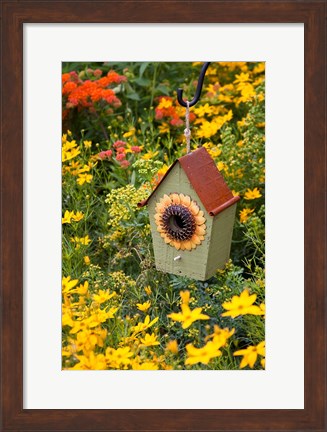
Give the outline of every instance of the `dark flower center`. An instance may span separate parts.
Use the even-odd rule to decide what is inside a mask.
[[[175,205],[170,206],[166,208],[162,216],[162,223],[166,233],[168,237],[174,240],[178,240],[182,241],[191,239],[195,231],[196,227],[195,219],[190,210],[182,205]]]

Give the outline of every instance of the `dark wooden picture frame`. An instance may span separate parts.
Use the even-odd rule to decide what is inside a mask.
[[[1,314],[1,418],[3,431],[117,431],[121,430],[156,431],[204,430],[209,431],[326,431],[326,322],[325,318],[326,256],[326,40],[325,36],[326,4],[325,0],[279,1],[179,1],[85,1],[71,0],[63,1],[2,0],[1,61],[1,140]],[[23,23],[83,23],[304,23],[305,43],[305,188],[305,406],[303,410],[235,410],[159,410],[125,410],[56,410],[23,409]]]

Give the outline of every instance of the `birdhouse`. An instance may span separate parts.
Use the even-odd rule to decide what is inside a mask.
[[[222,268],[229,259],[233,228],[238,197],[233,195],[217,168],[215,163],[205,148],[201,147],[175,161],[155,189],[147,199],[139,203],[140,207],[147,205],[149,213],[155,260],[157,270],[178,275],[184,275],[199,280],[204,281],[213,275],[217,269]]]

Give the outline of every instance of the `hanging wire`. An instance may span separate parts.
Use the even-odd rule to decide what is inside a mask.
[[[185,119],[186,127],[184,131],[184,133],[186,140],[186,148],[187,154],[190,153],[190,143],[191,135],[189,117],[190,112],[189,109],[189,101],[186,101],[186,112]]]
[[[196,91],[194,98],[190,101],[184,101],[183,96],[183,89],[179,88],[177,90],[177,98],[180,105],[184,107],[187,107],[187,105],[190,107],[194,106],[198,101],[200,97],[203,85],[205,74],[207,70],[207,69],[211,62],[205,62],[201,70],[197,86]]]

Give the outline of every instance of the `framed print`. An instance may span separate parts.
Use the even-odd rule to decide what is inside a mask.
[[[325,198],[326,64],[324,30],[326,7],[322,1],[280,2],[157,2],[3,1],[2,6],[2,50],[1,253],[2,333],[1,344],[2,430],[14,430],[302,430],[323,431],[326,427],[324,408],[326,403],[325,312],[326,213]],[[130,183],[129,168],[142,161],[142,135],[151,159],[155,159],[155,134],[146,142],[146,130],[155,125],[162,140],[179,139],[175,123],[184,122],[184,111],[180,116],[164,109],[175,107],[167,89],[185,73],[185,64],[196,71],[198,61],[212,61],[211,90],[215,89],[214,73],[225,74],[226,83],[239,90],[239,98],[246,98],[260,86],[266,64],[266,140],[267,278],[265,335],[253,336],[251,326],[230,328],[223,344],[217,346],[219,320],[205,303],[191,303],[188,285],[176,285],[170,311],[153,294],[155,276],[135,286],[136,272],[122,281],[123,265],[134,267],[121,243],[112,270],[118,278],[107,286],[108,276],[99,279],[99,253],[104,260],[112,255],[112,244],[89,254],[87,232],[77,231],[87,221],[107,223],[107,216],[116,205],[113,184],[91,196],[96,218],[92,220],[84,199],[72,201],[91,184],[95,163]],[[213,275],[199,272],[199,259],[216,266],[206,235],[211,225],[203,220],[213,211],[191,174],[196,170],[184,162],[191,182],[187,193],[184,179],[179,190],[162,189],[157,208],[149,206],[155,232],[164,233],[153,241],[183,259],[190,250],[199,251],[201,242],[208,246],[192,266],[183,267],[186,274],[200,280]],[[119,103],[142,107],[143,101],[157,109],[155,123],[146,124],[142,112],[134,124],[122,114],[113,132],[102,126],[101,115],[110,116]],[[229,114],[218,103],[210,124],[197,112],[203,136],[194,137],[200,140],[212,138],[208,150],[212,158],[215,140],[205,128]],[[256,285],[239,288],[221,301],[231,313],[230,322],[238,319],[232,303],[256,289]],[[155,64],[165,64],[158,94],[146,94]],[[246,314],[262,321],[264,302],[258,289]],[[82,119],[85,82],[96,106]],[[242,192],[252,204],[262,193],[253,184]],[[100,326],[102,313],[119,314],[114,326]],[[238,216],[243,224],[256,209],[246,204]],[[64,279],[64,292],[63,339],[61,335],[61,275]],[[246,362],[250,341],[254,341],[259,355]],[[260,136],[263,126],[257,119],[251,145]],[[212,297],[213,282],[196,287]],[[182,154],[166,155],[168,166],[176,156],[184,170]],[[108,207],[99,208],[95,196],[106,197]],[[61,271],[64,254],[76,254],[78,261],[67,260]],[[100,282],[104,289],[97,293],[88,287]],[[79,266],[84,275],[79,286],[75,270]],[[61,189],[62,161],[67,189]],[[120,86],[127,79],[129,84],[125,98]],[[173,167],[164,178],[167,185],[174,174]],[[266,366],[261,341],[266,335]],[[136,95],[134,79],[144,90]],[[117,232],[111,231],[114,236],[103,240],[117,242]],[[188,199],[192,189],[199,192],[197,198]],[[86,316],[87,333],[79,328]],[[119,291],[122,284],[129,290],[128,296]],[[190,311],[192,320],[186,324],[185,312]],[[196,76],[191,73],[185,77],[192,83]],[[226,349],[229,337],[233,344],[230,352]],[[238,114],[240,101],[236,101],[234,112]],[[140,254],[140,243],[135,243],[136,254]],[[168,266],[156,257],[157,266]],[[150,308],[157,307],[158,321]],[[223,356],[231,358],[224,368]],[[61,250],[62,237],[68,248]],[[161,293],[167,294],[161,279]],[[218,169],[225,170],[217,158]],[[94,118],[90,127],[88,114]],[[105,303],[114,298],[117,304]],[[191,309],[198,311],[196,320]]]

